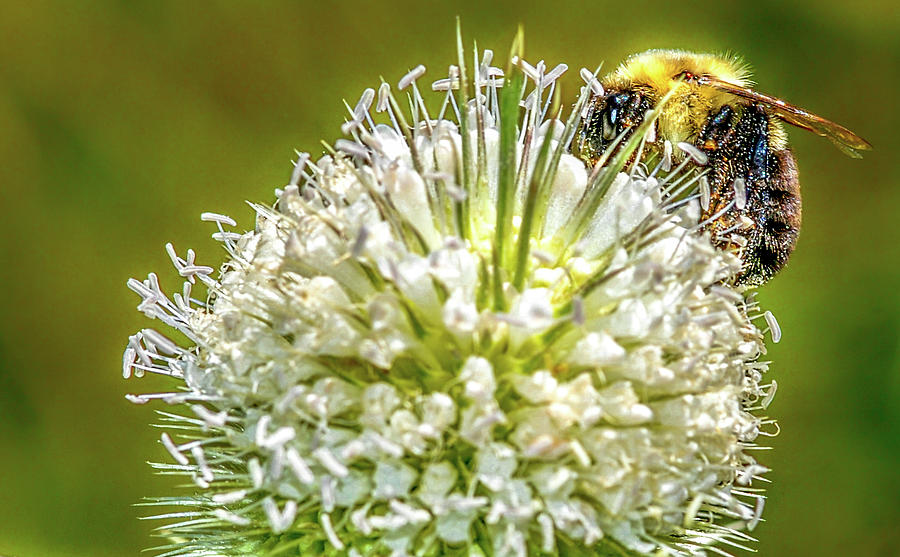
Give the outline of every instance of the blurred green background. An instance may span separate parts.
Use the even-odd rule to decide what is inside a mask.
[[[180,287],[162,247],[171,240],[180,252],[194,246],[201,262],[217,266],[223,255],[198,217],[205,209],[234,215],[243,229],[254,223],[244,199],[268,201],[289,176],[294,148],[320,153],[319,139],[335,140],[344,116],[342,97],[354,103],[363,88],[377,84],[380,75],[393,82],[421,61],[431,69],[425,79],[442,77],[454,57],[454,15],[462,16],[465,36],[502,55],[520,22],[525,25],[527,58],[571,66],[562,84],[570,101],[580,85],[576,70],[606,60],[609,69],[629,53],[657,46],[739,52],[755,66],[759,87],[849,126],[876,146],[861,162],[844,157],[826,141],[799,130],[790,131],[804,186],[804,230],[790,267],[759,293],[764,305],[775,312],[786,334],[771,351],[779,391],[771,410],[783,428],[771,451],[758,456],[775,471],[764,523],[757,528],[760,555],[900,555],[900,246],[900,170],[897,98],[900,90],[900,22],[895,2],[758,1],[751,3],[561,1],[536,3],[459,1],[448,7],[417,1],[324,4],[317,2],[110,2],[3,2],[0,8],[0,475],[0,554],[15,556],[132,556],[151,543],[152,524],[135,519],[142,511],[131,506],[143,496],[170,493],[172,481],[153,475],[145,460],[167,459],[151,426],[152,408],[131,406],[122,395],[164,388],[155,378],[123,381],[119,357],[129,334],[151,324],[134,310],[138,298],[124,287],[127,278],[158,270],[165,288]]]

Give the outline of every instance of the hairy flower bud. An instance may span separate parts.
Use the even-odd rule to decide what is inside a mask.
[[[767,470],[751,457],[775,384],[762,385],[763,332],[751,320],[764,317],[753,300],[729,286],[741,267],[737,255],[716,249],[698,223],[701,169],[684,165],[670,172],[640,154],[637,134],[603,167],[591,169],[568,151],[591,82],[565,123],[547,116],[556,80],[566,69],[516,60],[504,71],[492,66],[492,54],[486,50],[473,74],[467,74],[463,59],[431,87],[444,99],[438,115],[430,115],[418,87],[426,68],[419,66],[398,82],[411,104],[405,113],[386,84],[364,92],[334,149],[315,163],[301,154],[291,179],[271,206],[256,204],[256,229],[237,235],[229,217],[205,213],[230,256],[218,274],[169,248],[171,259],[185,280],[183,292],[166,296],[154,275],[128,283],[142,298],[139,310],[186,335],[191,345],[180,346],[150,328],[133,336],[125,352],[125,376],[150,371],[171,375],[179,384],[174,392],[129,396],[136,403],[158,398],[181,406],[182,413],[165,413],[162,441],[175,463],[156,467],[189,475],[197,486],[192,495],[157,500],[191,510],[165,529],[168,555],[309,555],[506,555],[635,553],[700,554],[709,544],[742,544],[761,513],[763,494],[750,481]],[[209,291],[206,304],[191,296],[198,281]]]

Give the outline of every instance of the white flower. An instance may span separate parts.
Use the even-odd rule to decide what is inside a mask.
[[[663,172],[651,161],[624,166],[640,138],[638,134],[608,166],[593,172],[567,150],[589,88],[565,123],[548,117],[555,80],[566,68],[517,61],[502,72],[486,50],[470,78],[456,66],[433,86],[443,100],[439,114],[429,114],[418,87],[422,66],[400,81],[411,110],[403,113],[388,85],[365,91],[334,150],[313,164],[304,153],[273,206],[256,205],[256,229],[243,235],[230,232],[231,218],[205,213],[230,256],[219,275],[167,248],[185,283],[181,293],[165,295],[154,275],[128,284],[143,298],[138,309],[182,333],[190,342],[182,347],[153,329],[132,336],[123,360],[125,377],[149,371],[173,376],[175,392],[129,396],[139,404],[157,398],[181,406],[181,414],[165,413],[162,442],[176,463],[156,466],[192,477],[197,489],[174,502],[193,510],[166,530],[172,541],[168,555],[325,554],[401,555],[458,552],[515,556],[564,551],[570,555],[594,555],[612,549],[640,554],[703,554],[704,547],[721,541],[744,543],[759,518],[763,494],[749,482],[765,471],[746,450],[755,445],[775,384],[763,385],[762,333],[750,318],[763,317],[753,301],[727,286],[741,266],[735,254],[715,250],[698,223],[697,195],[671,197],[670,185],[697,183],[702,167]],[[191,294],[198,281],[209,291],[205,304]]]

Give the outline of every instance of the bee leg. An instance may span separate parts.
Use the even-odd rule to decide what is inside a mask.
[[[734,109],[728,105],[723,105],[716,114],[710,116],[705,124],[698,141],[698,147],[707,151],[713,151],[719,148],[719,146],[725,143],[732,128],[732,121],[734,113]]]
[[[599,160],[605,147],[605,143],[601,135],[603,114],[605,105],[605,97],[595,96],[588,101],[587,109],[576,133],[574,145],[577,156],[592,167]]]
[[[634,92],[630,97],[623,108],[622,118],[620,120],[620,125],[623,130],[639,125],[643,120],[646,109],[642,108],[645,104],[643,97],[640,93]]]
[[[708,154],[710,173],[708,177],[710,185],[710,202],[703,214],[703,221],[717,214],[721,215],[715,221],[707,224],[715,239],[717,232],[728,228],[733,224],[731,216],[720,214],[734,198],[734,191],[731,186],[735,174],[736,142],[734,137],[735,123],[735,109],[729,105],[723,105],[716,113],[709,116],[697,140],[697,146]]]
[[[633,95],[629,93],[620,93],[608,96],[606,104],[606,117],[602,121],[603,138],[608,141],[613,140],[617,134],[621,132],[624,127],[623,122],[626,118],[626,112],[628,104]]]
[[[748,177],[751,182],[757,182],[767,180],[769,173],[768,138],[768,134],[759,134],[756,138],[755,144],[752,145],[751,150]]]

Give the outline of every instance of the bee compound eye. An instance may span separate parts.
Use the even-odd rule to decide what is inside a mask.
[[[609,106],[620,107],[624,105],[631,96],[627,93],[619,93],[612,95],[608,98],[607,103]]]
[[[608,111],[608,120],[610,124],[615,124],[618,116],[618,107],[614,106],[610,106],[609,110]]]

